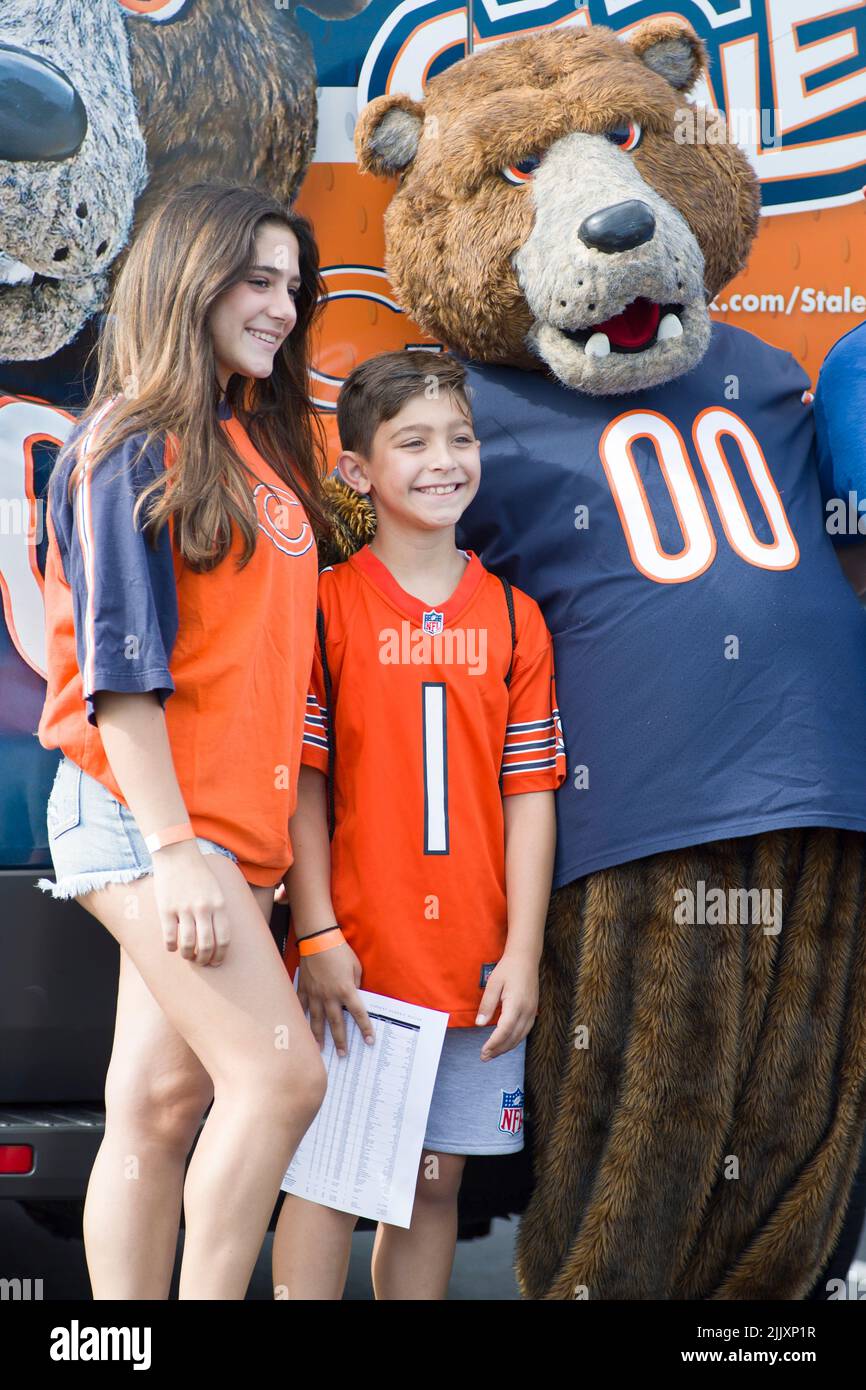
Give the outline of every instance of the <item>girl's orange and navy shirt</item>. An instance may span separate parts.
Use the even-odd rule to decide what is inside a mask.
[[[65,454],[52,479],[48,512],[49,543],[44,588],[47,627],[48,691],[38,730],[41,746],[59,749],[127,805],[108,762],[94,715],[94,697],[99,691],[154,692],[163,706],[176,775],[194,831],[234,852],[246,879],[256,886],[274,886],[293,861],[288,826],[295,807],[304,717],[315,635],[317,548],[307,514],[299,499],[259,453],[223,398],[217,413],[245,467],[259,519],[253,558],[239,571],[235,565],[243,544],[236,532],[229,555],[211,572],[192,572],[175,548],[173,518],[161,531],[155,547],[133,523],[133,507],[144,486],[166,472],[166,441],[158,438],[140,455],[144,433],[135,433],[93,467],[87,464],[87,450],[110,403],[88,423],[75,426],[69,444],[83,436],[84,473],[70,500],[67,483],[78,450]]]
[[[470,550],[458,587],[445,603],[431,606],[405,591],[368,545],[346,561],[322,572],[319,585],[330,686],[329,702],[318,647],[313,664],[302,761],[326,774],[333,746],[335,829],[332,844],[331,892],[336,918],[363,965],[363,988],[449,1013],[449,1027],[473,1026],[486,982],[505,949],[508,925],[503,797],[558,789],[566,774],[565,747],[557,703],[552,640],[536,602],[514,588],[515,649],[503,587]]]

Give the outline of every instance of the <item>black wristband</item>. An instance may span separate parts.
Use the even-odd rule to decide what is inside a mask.
[[[295,937],[299,945],[301,941],[305,941],[334,930],[340,930],[339,924],[335,924],[332,926],[301,937]]]

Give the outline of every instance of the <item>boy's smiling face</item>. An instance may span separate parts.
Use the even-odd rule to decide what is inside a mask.
[[[410,398],[394,418],[380,423],[373,437],[369,458],[354,452],[343,452],[337,462],[342,477],[359,492],[371,495],[380,525],[384,517],[406,528],[432,530],[453,527],[476,494],[480,481],[480,446],[463,400],[446,390],[429,399],[422,392]]]

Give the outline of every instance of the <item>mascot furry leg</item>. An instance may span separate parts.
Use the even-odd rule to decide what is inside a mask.
[[[528,1096],[535,1120],[537,1185],[518,1237],[518,1274],[524,1296],[565,1299],[587,1290],[591,1298],[726,1299],[804,1298],[838,1237],[858,1158],[866,1114],[866,913],[864,898],[865,836],[852,832],[807,828],[723,841],[589,875],[555,894],[550,913],[540,1010],[529,1053]],[[782,892],[781,930],[736,921],[721,925],[676,925],[672,908],[678,890],[701,883],[709,890],[760,882]]]

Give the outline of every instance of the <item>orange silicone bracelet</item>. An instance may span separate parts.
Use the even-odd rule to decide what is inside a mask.
[[[322,952],[337,946],[345,941],[342,930],[336,926],[320,934],[316,934],[314,939],[303,938],[298,942],[299,954],[303,956],[308,956]],[[333,933],[337,934],[336,940]]]

